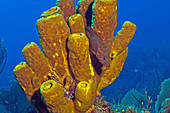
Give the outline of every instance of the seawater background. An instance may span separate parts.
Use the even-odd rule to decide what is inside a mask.
[[[146,89],[148,92],[148,94],[152,95],[153,99],[156,100],[156,96],[160,90],[160,85],[163,80],[170,77],[170,69],[169,71],[170,63],[170,21],[170,15],[169,0],[163,0],[165,1],[157,0],[118,0],[118,22],[115,34],[116,35],[117,31],[120,30],[123,23],[127,20],[134,22],[137,26],[137,31],[134,37],[129,46],[129,54],[125,63],[123,70],[120,75],[114,83],[108,87],[101,91],[104,96],[105,96],[108,101],[112,101],[114,99],[120,100],[129,90],[134,88],[143,93]],[[22,49],[26,44],[30,42],[36,42],[39,46],[39,39],[36,27],[36,22],[40,17],[41,13],[46,10],[55,5],[56,0],[30,0],[26,1],[20,0],[11,1],[1,0],[0,3],[0,37],[4,38],[6,44],[8,55],[7,63],[4,70],[0,76],[0,88],[8,86],[9,81],[14,80],[13,69],[16,65],[24,60],[22,53]]]

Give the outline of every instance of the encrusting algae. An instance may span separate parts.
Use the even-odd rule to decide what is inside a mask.
[[[74,7],[74,0],[57,0],[56,5],[50,9],[42,13],[41,18],[37,22],[37,27],[43,52],[41,50],[34,42],[29,43],[23,48],[22,52],[26,62],[19,63],[13,70],[15,77],[24,91],[29,101],[36,111],[40,113],[82,113],[86,112],[88,113],[92,112],[96,113],[94,105],[95,99],[100,96],[100,90],[112,84],[119,75],[122,70],[125,61],[128,53],[128,49],[127,47],[136,32],[136,26],[133,22],[126,21],[123,25],[122,29],[117,33],[116,37],[113,37],[115,28],[117,27],[117,0],[79,0],[77,7],[77,11]],[[106,56],[108,60],[109,65],[106,66],[103,62],[107,59],[101,56]],[[91,27],[89,31],[87,31],[86,27]],[[108,107],[108,104],[102,104],[104,105]],[[89,35],[86,33],[92,33]]]

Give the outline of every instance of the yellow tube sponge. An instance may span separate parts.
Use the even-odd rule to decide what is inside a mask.
[[[62,14],[64,17],[64,12],[62,11],[60,7],[56,6],[53,7],[48,10],[43,12],[41,15],[42,18],[47,18],[45,17],[53,15],[58,14]]]
[[[44,81],[48,80],[47,75],[48,75],[52,72],[51,71],[48,64],[49,64],[45,56],[41,51],[37,44],[36,44],[33,42],[32,42],[28,44],[23,48],[22,53],[27,63],[36,74],[37,72],[40,76],[41,75],[40,81],[41,80],[42,82],[46,82]]]
[[[110,52],[111,48],[111,47],[113,40],[114,31],[117,26],[117,0],[95,0],[93,6],[92,5],[93,11],[93,15],[92,28],[93,26],[95,30],[98,35],[100,36],[107,48],[108,52]]]
[[[100,90],[106,87],[115,81],[115,80],[119,75],[122,70],[125,61],[128,54],[128,49],[127,47],[136,32],[136,25],[131,22],[127,21],[123,24],[122,28],[114,38],[114,31],[117,25],[117,0],[79,0],[77,11],[81,14],[76,14],[76,10],[74,8],[74,0],[57,0],[56,5],[48,10],[43,12],[40,19],[38,19],[36,24],[43,52],[41,50],[35,43],[31,42],[24,47],[22,52],[26,62],[19,63],[13,70],[15,77],[24,91],[31,105],[40,113],[46,112],[55,113],[74,113],[97,112],[99,105],[93,104],[99,100]],[[107,107],[110,104],[105,103]]]
[[[114,41],[113,41],[111,50],[110,57],[113,58],[123,51],[128,45],[132,39],[136,31],[136,25],[133,23],[129,21],[125,21],[120,31],[119,31],[114,39]]]
[[[69,36],[67,45],[69,50],[70,50],[69,55],[69,57],[70,67],[74,75],[76,80],[80,81],[84,81],[88,82],[88,80],[90,80],[94,75],[93,66],[92,68],[91,62],[89,50],[89,43],[88,39],[84,33],[74,33]]]
[[[30,67],[25,63],[27,62],[22,62],[18,64],[14,69],[15,78],[18,80],[20,85],[23,89],[30,103],[31,103],[31,98],[33,94],[36,90],[38,90],[42,83],[40,79],[36,76],[38,75],[32,71],[31,67]],[[25,76],[26,75],[28,76]]]
[[[92,105],[88,104],[91,100],[92,94],[92,89],[89,83],[84,81],[80,82],[77,84],[77,85],[75,93],[76,97],[74,102],[76,107],[76,111],[77,110],[82,112],[83,110],[84,112],[88,110],[87,109]]]
[[[75,14],[69,17],[69,24],[71,32],[72,33],[85,33],[85,29],[83,17],[79,14]]]
[[[110,67],[106,70],[101,78],[100,82],[98,86],[98,89],[97,90],[99,91],[104,88],[108,86],[116,80],[116,79],[119,75],[122,70],[124,63],[128,54],[128,48],[126,48],[126,49],[112,60],[111,63]]]
[[[58,75],[61,77],[70,76],[69,70],[68,68],[68,64],[66,60],[67,56],[66,45],[66,40],[69,35],[70,35],[70,31],[69,27],[68,27],[66,22],[61,14],[54,14],[56,15],[50,15],[44,18],[40,18],[37,22],[37,26],[40,37],[41,45],[45,54],[48,59],[53,71]],[[50,10],[45,12],[50,12],[50,14],[51,14]],[[47,27],[44,27],[45,26]]]
[[[75,93],[76,97],[76,99],[77,99],[82,102],[85,103],[89,101],[91,97],[91,93],[92,93],[90,84],[88,82],[82,81],[83,82],[79,82],[77,85]]]
[[[40,90],[41,94],[43,98],[43,99],[48,107],[47,107],[49,112],[56,113],[63,113],[64,109],[65,111],[66,105],[67,104],[64,96],[63,86],[55,81],[53,80],[49,80],[45,82],[41,85]]]
[[[61,8],[64,12],[64,17],[67,22],[69,18],[69,17],[74,14],[76,14],[76,11],[74,5],[74,0],[57,0],[56,3],[57,6]]]

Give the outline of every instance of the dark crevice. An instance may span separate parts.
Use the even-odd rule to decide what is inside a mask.
[[[92,10],[92,6],[94,2],[92,2],[89,6],[86,12],[85,17],[87,21],[86,25],[87,23],[87,26],[91,26],[92,22],[92,14],[93,14]]]
[[[40,90],[36,90],[38,91],[35,91],[31,99],[31,103],[34,107],[35,105],[35,107],[39,112],[40,113],[49,113],[48,109],[47,111],[47,106],[46,105],[41,99],[41,97]]]
[[[67,38],[66,42],[66,46],[67,56],[68,68],[71,75],[74,80],[75,80],[75,77],[71,69],[69,59],[69,50],[67,46],[68,38]]]
[[[102,67],[103,65],[99,62],[97,58],[94,54],[90,52],[91,60],[92,65],[99,76],[100,74],[101,76],[102,71]]]

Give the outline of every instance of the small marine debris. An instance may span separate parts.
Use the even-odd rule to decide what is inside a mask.
[[[74,97],[75,89],[77,84],[75,80],[73,80],[68,90],[67,89],[63,87],[64,93],[65,98],[68,103],[69,99],[75,98]],[[55,77],[53,73],[51,73],[50,79],[54,80],[55,81],[60,84],[60,83],[56,77]]]
[[[94,109],[91,113],[112,113],[110,108],[110,104],[106,101],[105,102],[104,98],[97,95],[94,103],[95,108]]]

